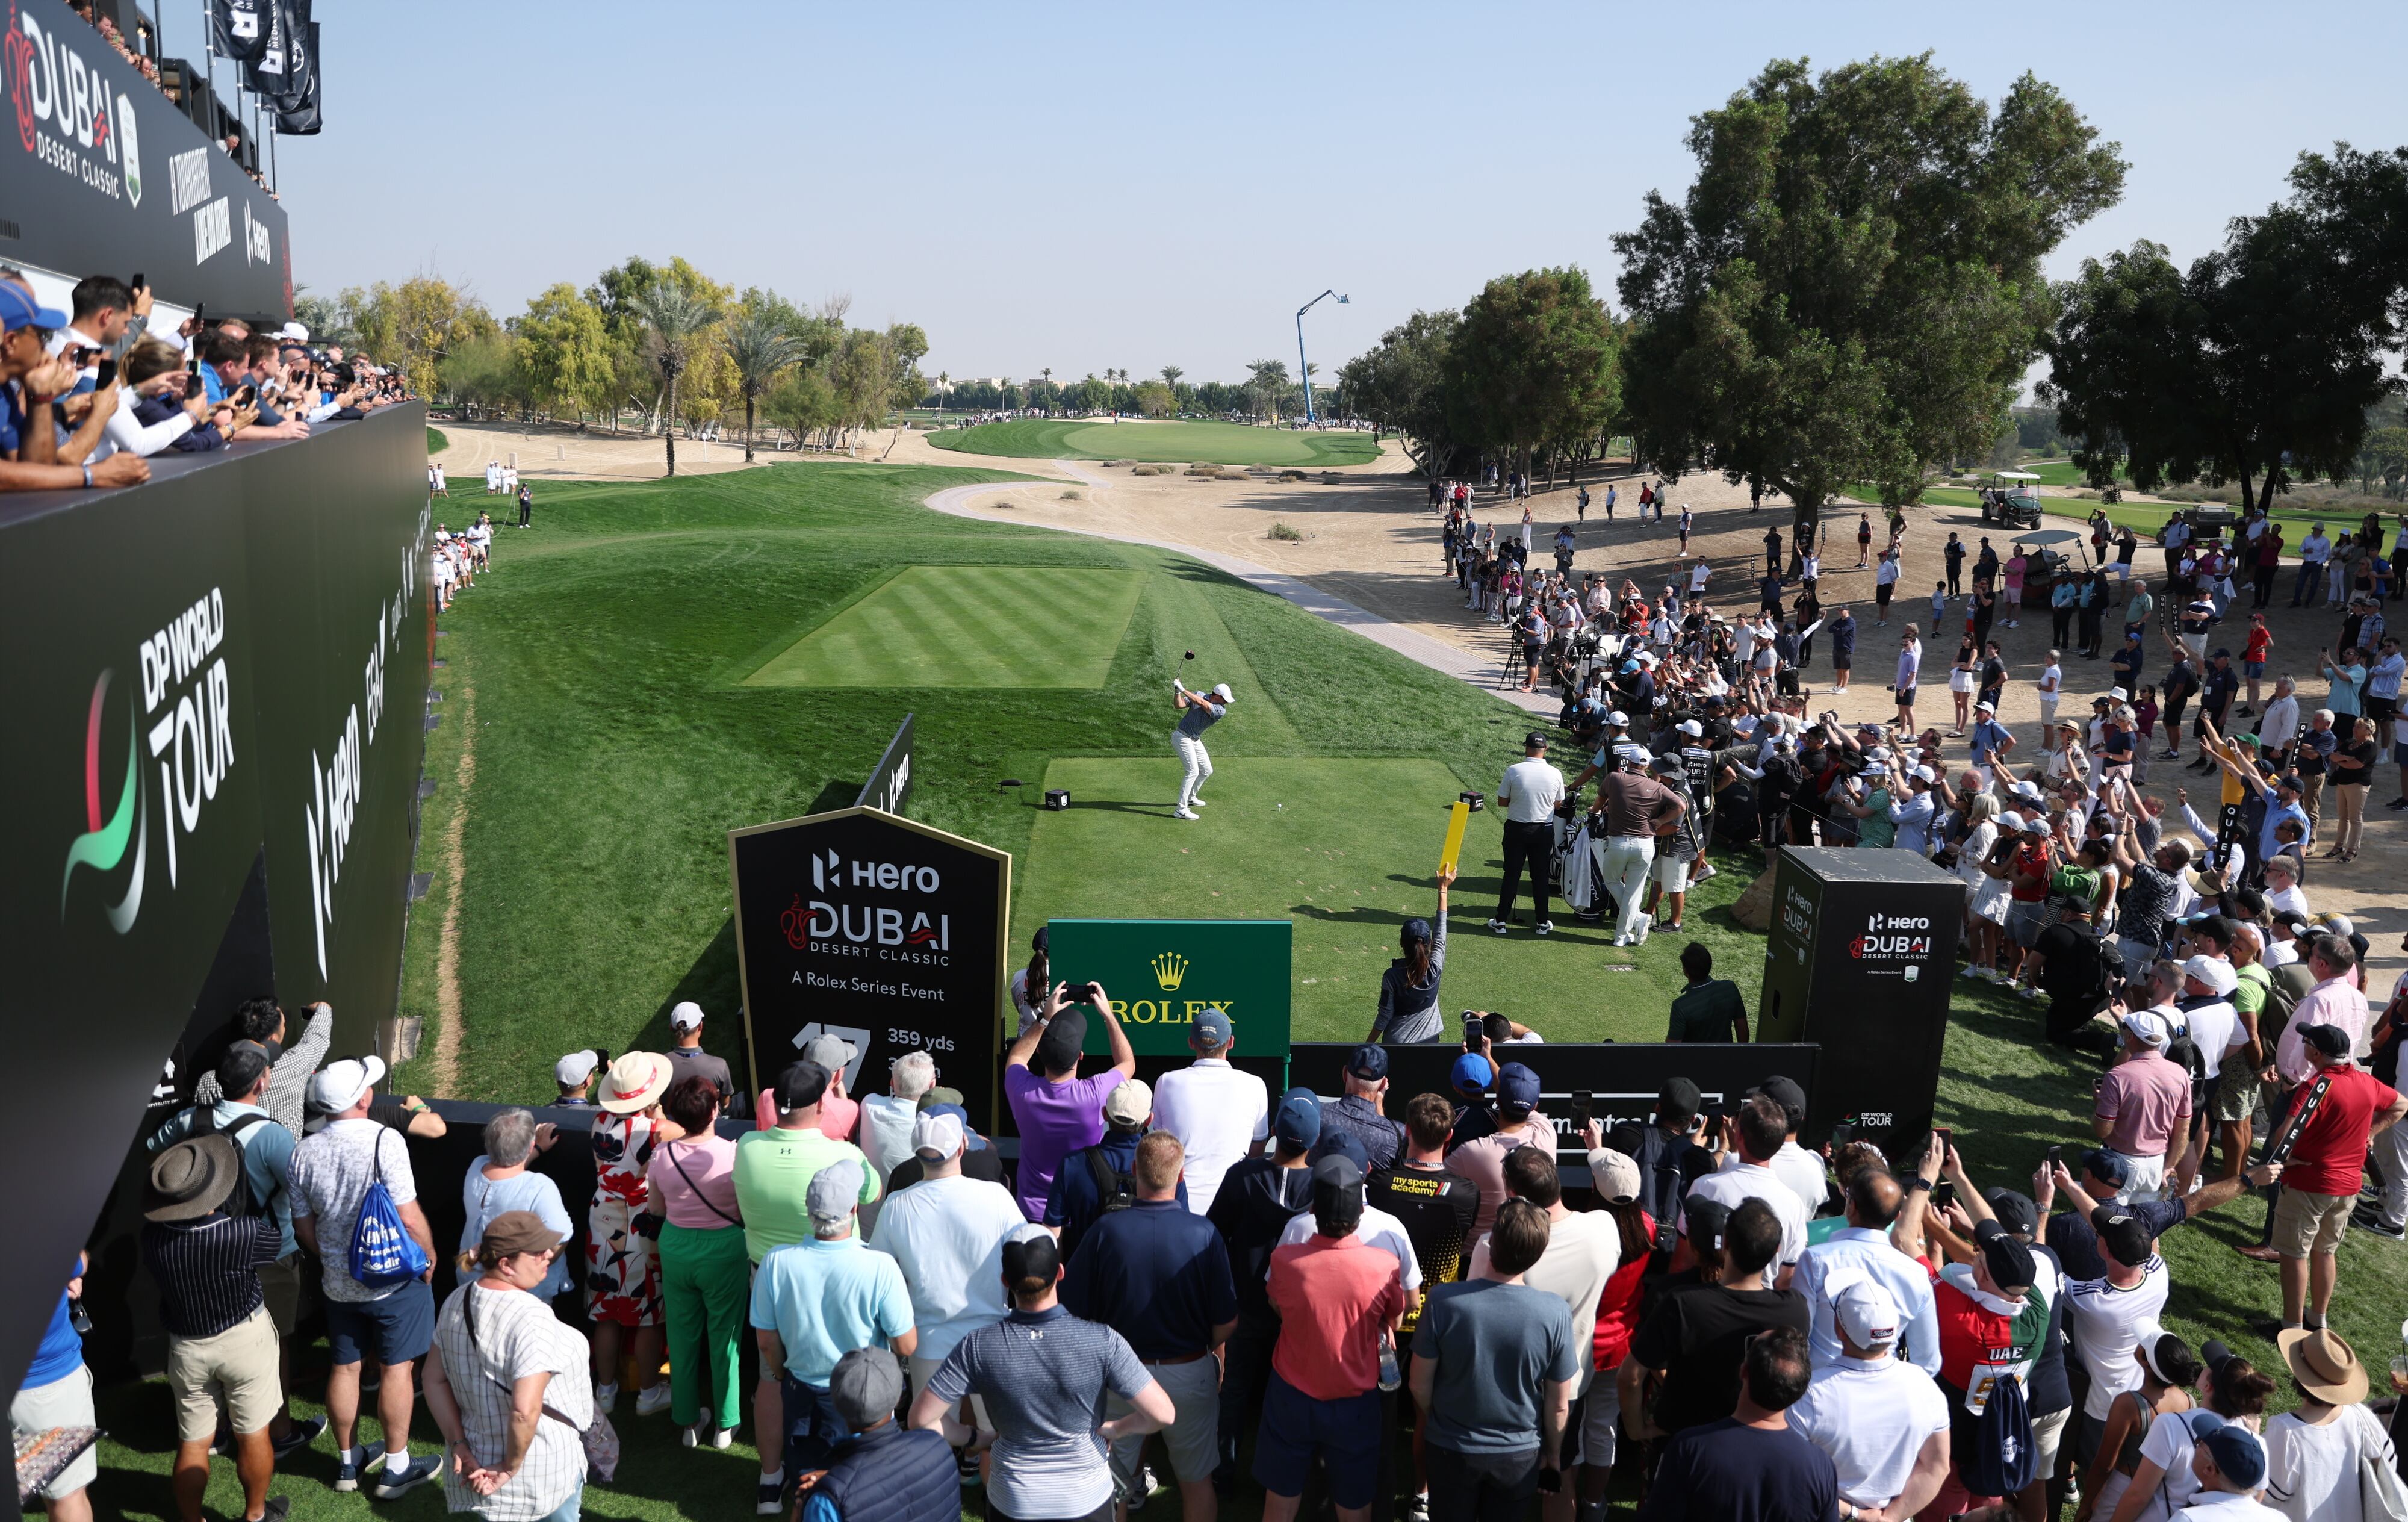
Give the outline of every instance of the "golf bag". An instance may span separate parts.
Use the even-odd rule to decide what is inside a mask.
[[[1597,923],[1615,913],[1619,907],[1613,894],[1602,877],[1594,845],[1602,827],[1602,815],[1589,814],[1570,820],[1559,814],[1556,823],[1556,869],[1557,894],[1583,922]]]

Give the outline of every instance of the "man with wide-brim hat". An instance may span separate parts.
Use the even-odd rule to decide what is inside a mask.
[[[595,1095],[599,1111],[590,1129],[597,1184],[589,1211],[585,1265],[596,1409],[607,1415],[615,1404],[623,1343],[632,1337],[634,1359],[641,1376],[636,1413],[642,1416],[668,1408],[672,1392],[661,1376],[664,1314],[653,1242],[635,1229],[636,1217],[648,1208],[647,1169],[657,1142],[681,1138],[682,1131],[665,1118],[659,1106],[677,1072],[671,1061],[663,1054],[635,1050],[611,1061]]]
[[[235,1436],[236,1465],[244,1489],[246,1519],[265,1517],[275,1457],[269,1425],[282,1409],[279,1338],[267,1310],[258,1271],[279,1260],[283,1236],[277,1220],[266,1214],[228,1215],[224,1210],[243,1177],[243,1154],[229,1137],[214,1133],[176,1142],[152,1159],[144,1197],[140,1249],[145,1265],[159,1286],[162,1321],[168,1334],[167,1382],[176,1400],[179,1442],[171,1477],[178,1512],[184,1522],[201,1519],[221,1391]]]

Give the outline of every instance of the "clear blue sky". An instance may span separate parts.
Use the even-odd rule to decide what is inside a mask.
[[[627,254],[686,255],[717,279],[810,301],[850,291],[854,323],[919,322],[932,341],[924,371],[1018,377],[1180,365],[1192,379],[1234,378],[1253,357],[1295,358],[1294,309],[1328,285],[1353,296],[1307,319],[1313,361],[1328,371],[1415,309],[1458,305],[1491,275],[1544,264],[1579,263],[1612,290],[1612,234],[1631,225],[1650,187],[1677,197],[1690,179],[1685,126],[1778,55],[1824,65],[1925,50],[1991,100],[2026,68],[2061,88],[2132,165],[2123,204],[2074,233],[2054,267],[2147,237],[2189,258],[2213,244],[2229,216],[2263,208],[2300,149],[2408,142],[2408,120],[2386,77],[2408,38],[2398,5],[2317,7],[2312,25],[2276,24],[2262,5],[1932,6],[898,6],[421,0],[322,6],[326,132],[278,145],[297,280],[319,292],[432,269],[468,284],[501,316],[556,280],[583,283]],[[164,0],[172,51],[195,27],[194,0]]]

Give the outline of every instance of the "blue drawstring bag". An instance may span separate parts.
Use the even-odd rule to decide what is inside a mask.
[[[350,1271],[354,1280],[370,1288],[390,1288],[423,1275],[432,1260],[406,1228],[382,1177],[380,1148],[384,1132],[380,1127],[374,1151],[376,1177],[361,1201],[353,1226],[350,1256]]]

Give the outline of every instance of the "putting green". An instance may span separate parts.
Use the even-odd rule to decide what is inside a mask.
[[[1022,567],[912,566],[880,582],[759,667],[741,684],[780,687],[1020,687],[1092,688],[1103,685],[1143,587],[1144,575],[1131,570]]]
[[[928,437],[935,448],[995,456],[1310,467],[1358,465],[1377,459],[1381,450],[1371,435],[1358,432],[1312,432],[1265,428],[1211,421],[1147,423],[1086,420],[1017,419],[964,429],[941,430]]]
[[[1217,756],[1201,817],[1189,823],[1171,816],[1182,768],[1168,754],[1156,758],[1058,758],[1047,769],[1044,787],[1069,790],[1069,810],[1038,812],[1013,897],[1015,952],[1042,922],[1054,916],[1291,918],[1296,929],[1291,1034],[1303,1041],[1359,1041],[1369,1029],[1401,922],[1435,912],[1434,870],[1450,805],[1464,786],[1451,768],[1432,759]],[[1656,937],[1640,952],[1615,951],[1609,929],[1578,923],[1558,901],[1551,937],[1532,935],[1526,897],[1516,911],[1526,924],[1499,938],[1484,928],[1501,883],[1501,830],[1494,810],[1472,816],[1452,907],[1442,1002],[1449,1018],[1468,1007],[1524,1017],[1553,1041],[1661,1041],[1670,1001],[1684,984],[1676,953],[1687,939],[1702,940],[1749,982],[1762,953],[1703,906],[1727,902],[1745,886],[1726,873],[1693,895],[1684,935]]]

